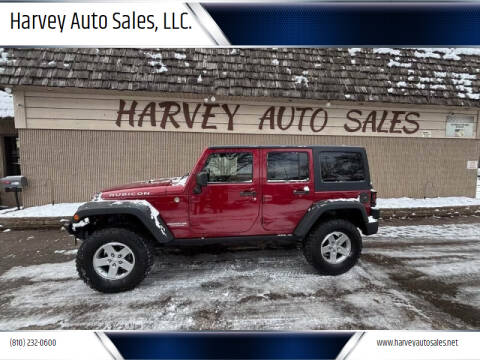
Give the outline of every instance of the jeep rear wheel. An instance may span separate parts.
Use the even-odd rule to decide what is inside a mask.
[[[322,223],[314,228],[308,235],[304,242],[303,251],[307,260],[319,273],[327,275],[339,275],[345,273],[355,265],[361,253],[362,245],[361,235],[353,224],[347,221],[339,219],[340,220],[332,220]]]
[[[77,270],[80,277],[88,285],[94,289],[102,292],[109,293],[119,292],[129,290],[135,287],[143,280],[150,270],[153,264],[153,249],[148,239],[143,238],[142,236],[130,230],[119,228],[106,228],[95,232],[83,242],[78,251],[76,262]]]

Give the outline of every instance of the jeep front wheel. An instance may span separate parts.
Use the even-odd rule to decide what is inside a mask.
[[[119,228],[107,228],[95,232],[87,239],[83,242],[78,251],[76,262],[77,270],[80,277],[88,285],[94,289],[102,292],[109,293],[119,292],[129,290],[133,288],[143,280],[150,270],[153,264],[153,250],[149,242],[140,235],[130,230]]]
[[[339,219],[340,220],[332,220],[322,223],[313,229],[308,235],[304,242],[303,251],[307,260],[319,273],[327,275],[339,275],[345,273],[355,265],[361,253],[362,245],[361,235],[353,224],[347,221]]]

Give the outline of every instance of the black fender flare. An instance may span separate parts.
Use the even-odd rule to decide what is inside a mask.
[[[135,200],[131,201],[127,200],[119,200],[115,201],[94,201],[83,204],[78,208],[74,216],[74,220],[70,226],[71,231],[75,236],[75,225],[82,221],[83,219],[96,216],[113,215],[131,215],[136,217],[145,227],[148,230],[155,240],[161,243],[165,243],[173,240],[174,236],[168,228],[156,209],[151,206],[146,200]]]
[[[307,211],[297,226],[294,231],[294,235],[302,238],[305,237],[320,217],[328,211],[337,210],[351,210],[360,211],[364,226],[360,228],[365,235],[369,224],[367,213],[364,206],[359,201],[341,200],[337,201],[327,200],[314,203]]]

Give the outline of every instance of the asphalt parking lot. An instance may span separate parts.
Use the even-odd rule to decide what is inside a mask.
[[[219,329],[277,329],[290,330],[315,329],[480,329],[480,217],[450,218],[384,223],[378,235],[365,239],[361,262],[348,273],[337,277],[320,276],[314,273],[295,244],[245,246],[239,247],[214,246],[194,248],[159,250],[153,272],[139,287],[130,292],[108,295],[95,292],[78,279],[74,266],[75,248],[72,237],[60,230],[14,231],[0,232],[0,330],[29,329],[147,329],[170,330]]]

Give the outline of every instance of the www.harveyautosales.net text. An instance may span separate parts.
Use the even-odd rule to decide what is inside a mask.
[[[85,14],[74,12],[68,15],[62,14],[23,14],[20,12],[11,12],[10,28],[13,30],[52,30],[62,32],[67,29],[76,30],[99,30],[110,29],[137,30],[135,29],[156,31],[167,30],[186,30],[191,29],[191,22],[189,18],[189,14],[185,12],[166,12],[159,14],[141,14],[134,11],[128,13],[114,12],[110,14],[97,14],[93,12],[89,14]]]

